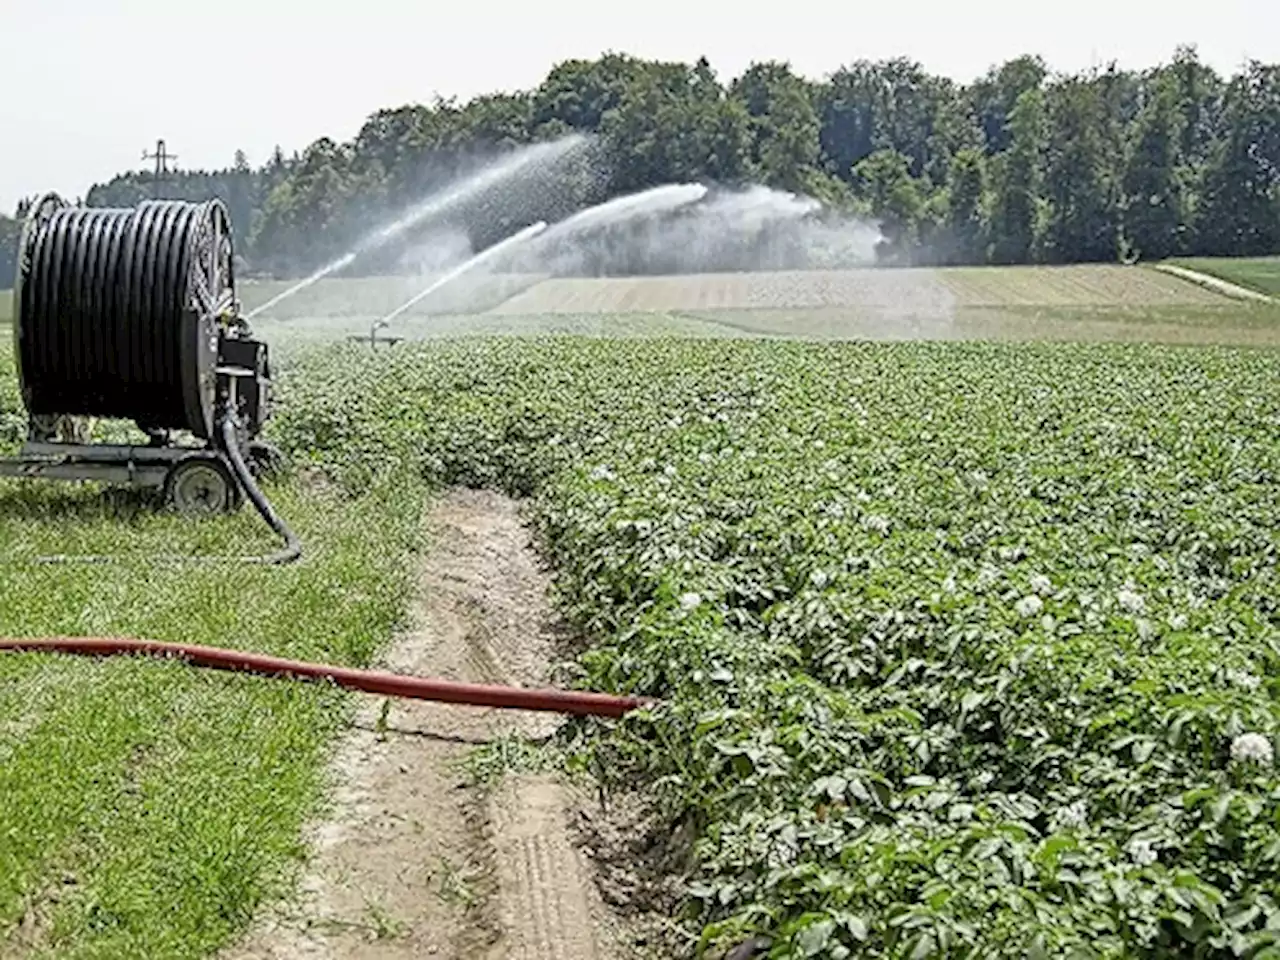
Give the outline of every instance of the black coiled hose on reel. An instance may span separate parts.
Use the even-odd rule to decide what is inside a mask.
[[[132,420],[148,432],[187,431],[219,451],[262,518],[285,540],[285,549],[269,557],[237,559],[274,563],[297,559],[300,544],[259,490],[241,452],[242,438],[255,438],[269,407],[261,386],[266,377],[265,346],[247,337],[247,326],[236,314],[230,221],[222,202],[149,201],[128,209],[70,207],[54,194],[40,200],[28,220],[20,242],[15,324],[15,346],[22,399],[34,423],[41,418],[81,416]]]
[[[15,330],[20,381],[24,401],[31,415],[83,415],[135,420],[142,428],[185,429],[203,439],[214,438],[218,316],[234,304],[229,220],[220,201],[197,204],[174,201],[151,201],[131,209],[97,209],[60,206],[56,198],[46,198],[31,218],[22,244]]]

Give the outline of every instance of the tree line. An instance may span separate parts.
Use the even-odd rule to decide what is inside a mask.
[[[594,134],[590,155],[538,183],[478,198],[457,216],[477,247],[537,218],[555,218],[589,203],[668,182],[758,183],[815,197],[831,208],[874,219],[882,226],[881,259],[902,264],[1060,263],[1164,258],[1175,255],[1259,255],[1280,252],[1280,67],[1252,61],[1227,78],[1202,62],[1193,47],[1179,47],[1168,63],[1140,72],[1107,67],[1071,75],[1053,74],[1038,56],[1013,58],[967,86],[932,74],[908,59],[853,63],[820,82],[798,76],[786,62],[757,62],[726,84],[704,58],[693,64],[643,60],[620,54],[562,62],[533,90],[386,108],[373,113],[350,143],[323,138],[289,158],[279,150],[260,168],[252,168],[241,153],[226,170],[177,172],[158,182],[150,172],[128,172],[91,188],[84,201],[91,205],[130,205],[154,195],[191,199],[219,196],[230,206],[243,268],[270,274],[298,273],[340,255],[360,235],[493,155],[575,132]],[[12,273],[13,219],[0,218],[0,287]]]

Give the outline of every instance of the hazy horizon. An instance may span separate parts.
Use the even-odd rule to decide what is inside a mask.
[[[47,0],[39,5],[15,4],[4,11],[8,43],[0,68],[7,96],[0,98],[0,130],[9,149],[0,152],[0,211],[11,213],[19,198],[52,190],[73,198],[118,172],[150,165],[141,155],[163,137],[181,169],[229,167],[238,148],[259,166],[277,143],[289,154],[323,136],[349,141],[369,114],[380,108],[535,87],[555,63],[570,58],[593,59],[608,51],[690,63],[705,54],[724,81],[741,73],[753,60],[786,60],[802,75],[818,79],[855,60],[908,57],[931,72],[969,83],[992,66],[1022,54],[1040,54],[1053,71],[1072,72],[1114,61],[1126,69],[1142,69],[1170,59],[1179,44],[1195,44],[1202,59],[1223,74],[1233,73],[1248,59],[1280,63],[1280,7],[1269,0],[1225,0],[1211,9],[1144,0],[1124,5],[1087,0],[1066,6],[1013,5],[1004,0],[975,0],[962,8],[934,0],[918,0],[905,15],[895,6],[831,16],[828,2],[794,0],[779,18],[752,19],[724,1],[693,5],[657,0],[634,10],[612,10],[569,0],[542,4],[536,9],[478,2],[435,12],[381,0],[308,16],[302,4],[227,0],[213,7],[148,0],[121,0],[109,11],[87,0]]]

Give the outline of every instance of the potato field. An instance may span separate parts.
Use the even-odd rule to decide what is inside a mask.
[[[1275,355],[1247,350],[1072,345],[515,342],[438,345],[383,359],[317,354],[298,369],[280,429],[292,448],[311,452],[356,488],[408,458],[435,484],[499,485],[531,495],[564,610],[590,647],[580,660],[585,682],[661,698],[661,706],[612,730],[584,730],[581,745],[612,790],[640,790],[661,817],[662,835],[692,837],[682,916],[701,944],[727,947],[761,931],[774,939],[774,956],[1228,956],[1278,940],[1275,738],[1277,479]]]

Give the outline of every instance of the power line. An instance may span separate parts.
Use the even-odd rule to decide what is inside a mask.
[[[169,161],[177,160],[177,155],[167,152],[165,140],[159,138],[156,143],[156,149],[154,153],[149,153],[144,150],[142,156],[143,160],[156,159],[153,183],[153,194],[157,199],[162,179],[171,171],[168,165]]]

